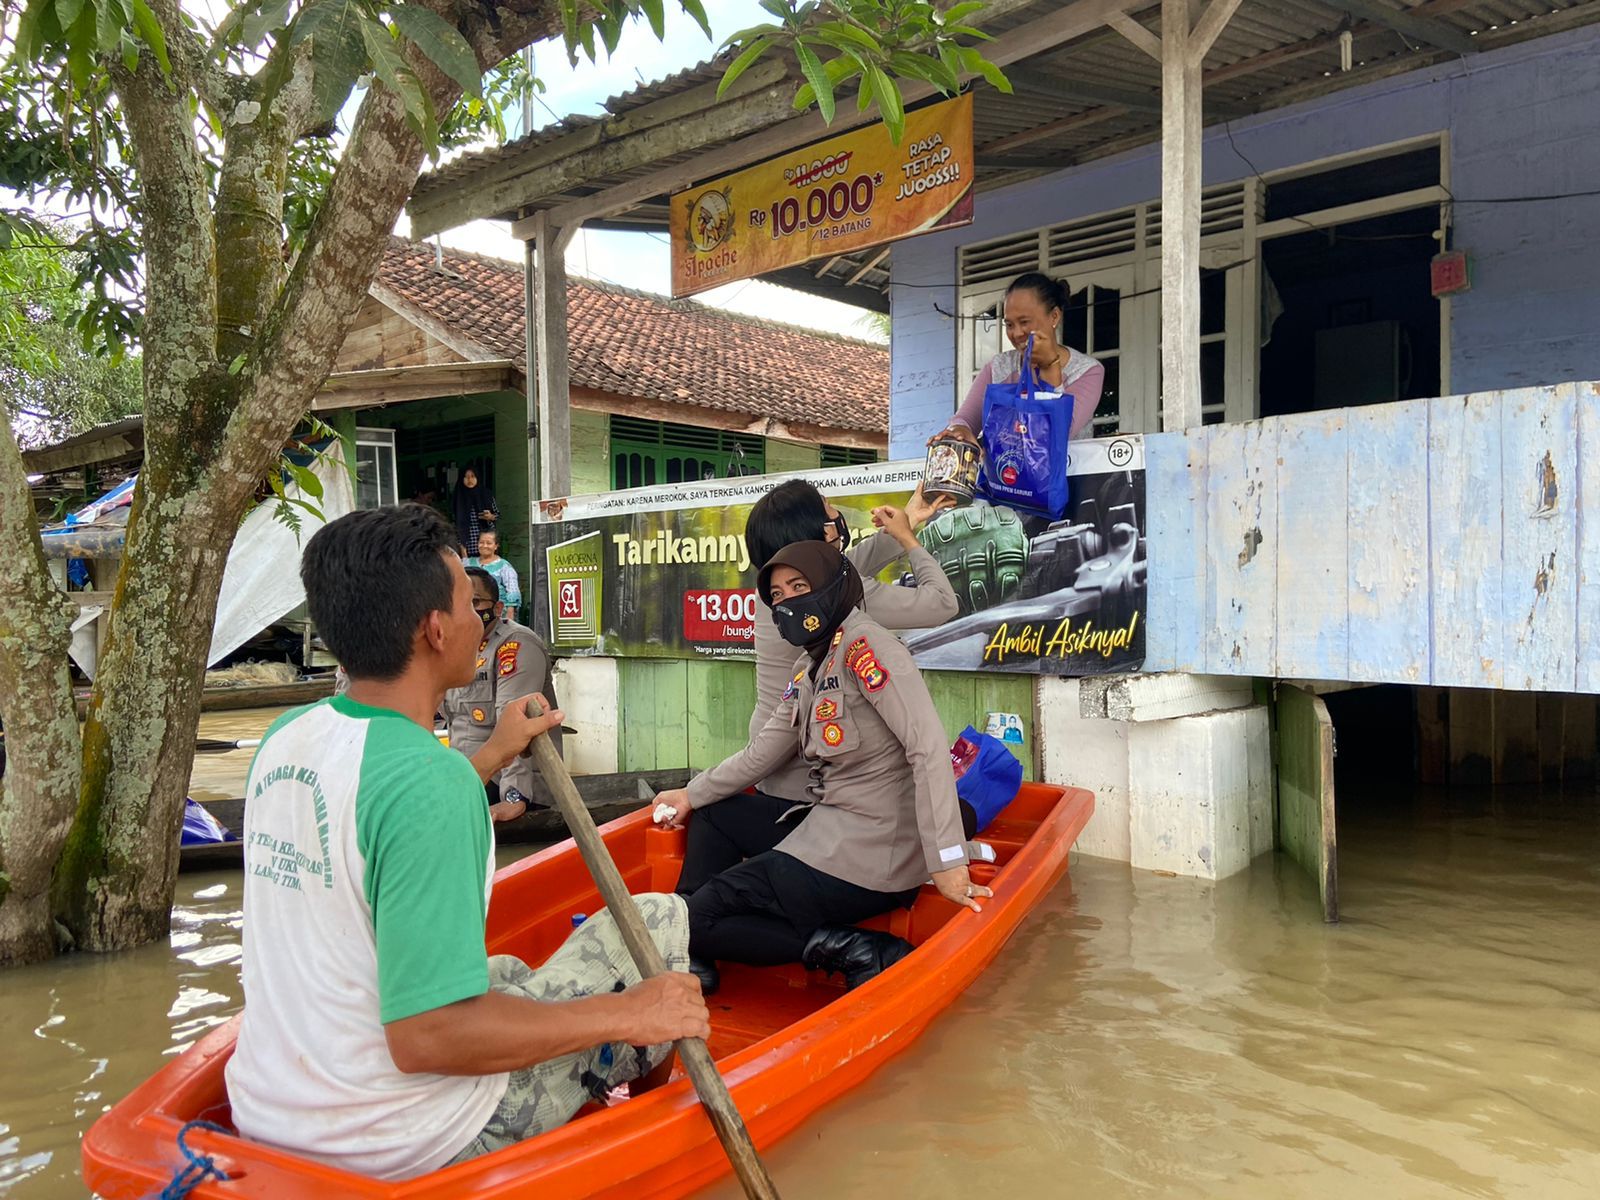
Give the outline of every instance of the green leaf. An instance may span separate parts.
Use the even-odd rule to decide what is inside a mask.
[[[663,0],[639,0],[640,8],[644,13],[652,31],[658,40],[664,38],[665,32],[665,13]]]
[[[700,0],[679,0],[680,5],[695,21],[708,39],[713,36],[712,29],[706,12]]]
[[[830,21],[819,25],[815,31],[817,35],[830,44],[842,49],[849,45],[853,45],[874,55],[881,54],[883,49],[881,43],[867,32],[859,27],[842,21]]]
[[[305,494],[315,499],[322,499],[324,492],[323,485],[320,479],[311,468],[297,463],[289,462],[288,466],[294,481]]]
[[[96,0],[96,40],[98,50],[103,54],[110,54],[118,50],[123,38],[123,33],[130,23],[131,16],[125,0]]]
[[[482,96],[482,72],[473,49],[456,27],[433,11],[419,6],[404,4],[390,8],[389,15],[401,33],[415,45],[419,51],[470,95]]]
[[[133,23],[140,37],[154,54],[164,74],[171,74],[171,64],[168,55],[164,35],[157,19],[145,0],[131,0]]]
[[[247,47],[259,46],[270,33],[285,27],[292,0],[267,0],[255,9],[242,21],[240,29],[240,41]]]
[[[999,68],[987,60],[975,49],[968,47],[961,47],[958,52],[965,70],[979,75],[999,91],[1009,95],[1014,91],[1009,81]]]
[[[907,52],[895,52],[890,56],[889,65],[897,76],[917,78],[931,84],[947,95],[953,94],[959,90],[959,77],[941,61],[924,55]]]
[[[567,48],[569,64],[575,66],[577,62],[578,26],[578,9],[577,0],[561,0],[560,5],[563,25],[564,39]]]
[[[621,19],[613,16],[602,15],[595,23],[596,30],[599,34],[601,43],[604,47],[608,56],[614,53],[619,44],[623,28],[623,23]]]
[[[903,103],[897,84],[878,67],[871,66],[867,76],[872,80],[874,93],[887,130],[890,135],[892,143],[898,146],[904,133],[905,117]]]
[[[18,23],[15,38],[15,49],[9,63],[13,67],[41,58],[44,45],[60,40],[61,30],[56,15],[54,0],[31,0]]]
[[[87,90],[94,68],[96,10],[87,5],[79,13],[72,26],[65,31],[68,70],[74,85],[81,91]]]
[[[760,0],[760,7],[788,26],[794,20],[794,14],[787,4],[780,0]]]
[[[948,24],[961,22],[965,18],[977,12],[985,7],[983,0],[966,0],[966,2],[954,5],[943,13],[941,17],[942,23]]]
[[[874,94],[874,84],[872,72],[863,66],[862,76],[857,95],[858,112],[865,112],[873,102]]]
[[[56,0],[55,7],[57,20],[62,29],[71,29],[76,22],[83,8],[84,0]]]
[[[852,56],[842,55],[824,62],[823,68],[836,93],[839,85],[860,72],[862,67]],[[797,92],[794,103],[795,111],[804,111],[814,103],[816,93],[810,84],[805,84]]]
[[[408,122],[431,152],[437,145],[437,134],[431,102],[397,48],[393,37],[387,28],[374,20],[361,18],[359,22],[359,36],[373,70],[379,81],[402,101]]]
[[[228,376],[237,376],[245,366],[248,356],[244,353],[239,353],[229,364],[227,371]]]
[[[322,0],[304,8],[297,19],[290,37],[290,50],[309,36],[313,69],[312,88],[316,123],[328,122],[339,112],[358,78],[366,67],[368,54],[363,35],[364,16],[351,0]]]
[[[814,91],[819,111],[825,123],[831,125],[835,112],[835,102],[833,85],[816,54],[802,41],[796,41],[795,52],[806,79]]]
[[[762,37],[752,42],[733,62],[728,68],[718,86],[717,97],[719,100],[732,84],[755,62],[759,59],[771,45],[770,39]]]

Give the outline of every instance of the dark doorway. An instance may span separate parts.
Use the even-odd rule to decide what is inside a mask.
[[[1439,302],[1430,293],[1430,261],[1437,251],[1438,208],[1431,206],[1277,238],[1263,243],[1263,336],[1268,339],[1260,352],[1260,412],[1268,416],[1435,396],[1441,391]]]

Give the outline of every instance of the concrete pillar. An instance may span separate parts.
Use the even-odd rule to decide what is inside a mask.
[[[1270,851],[1274,843],[1270,725],[1266,706],[1244,708],[1129,726],[1130,864],[1140,868],[1217,879],[1242,871],[1256,855]]]
[[[615,659],[600,657],[570,657],[556,660],[554,675],[558,703],[566,715],[565,725],[578,731],[563,737],[563,756],[570,770],[577,775],[612,774],[619,771],[618,671]]]
[[[1080,687],[1083,680],[1041,677],[1038,687],[1038,713],[1037,736],[1040,747],[1041,778],[1049,782],[1086,788],[1095,793],[1095,812],[1076,843],[1076,850],[1082,854],[1125,862],[1131,860],[1129,797],[1128,729],[1129,721],[1088,718],[1081,716]]]

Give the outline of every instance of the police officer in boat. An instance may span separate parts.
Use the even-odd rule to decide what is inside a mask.
[[[465,568],[473,589],[473,606],[484,626],[484,638],[478,652],[474,682],[446,693],[441,709],[452,747],[470,757],[490,739],[504,707],[515,699],[538,692],[556,704],[550,658],[546,645],[534,631],[507,618],[495,577],[480,567]],[[485,786],[492,818],[500,823],[518,818],[528,809],[536,772],[530,757],[522,754],[488,780]],[[548,734],[560,746],[559,729]]]
[[[779,704],[748,746],[678,789],[658,794],[657,821],[676,826],[771,774],[799,751],[809,771],[806,818],[776,845],[714,876],[689,897],[691,967],[708,995],[719,985],[718,960],[766,966],[790,962],[844,975],[847,987],[859,986],[909,953],[912,945],[886,932],[856,928],[860,921],[910,904],[929,879],[948,901],[978,910],[991,890],[971,881],[962,820],[942,722],[908,649],[861,608],[863,589],[859,573],[834,545],[813,541],[787,545],[760,570],[757,589],[783,637],[799,652]]]

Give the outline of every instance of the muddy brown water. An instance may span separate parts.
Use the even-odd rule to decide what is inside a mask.
[[[1600,1194],[1600,804],[1592,790],[1550,796],[1508,792],[1368,799],[1366,812],[1341,802],[1343,924],[1329,929],[1317,919],[1310,884],[1282,859],[1269,857],[1216,886],[1076,856],[1070,874],[968,993],[908,1051],[767,1154],[784,1195],[877,1200],[887,1196],[1280,1197],[1593,1197]],[[239,1006],[239,875],[183,875],[170,943],[107,957],[78,956],[0,976],[0,1196],[22,1200],[81,1196],[77,1144],[82,1132],[114,1099]],[[707,1195],[732,1200],[737,1190],[725,1184]]]

